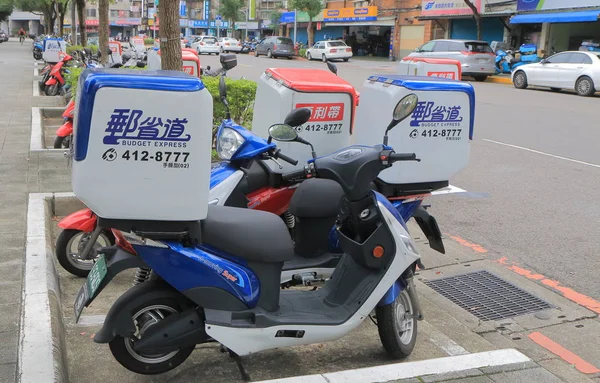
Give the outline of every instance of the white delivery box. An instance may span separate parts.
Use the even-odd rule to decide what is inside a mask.
[[[109,48],[111,51],[111,62],[114,63],[122,63],[122,60],[123,48],[121,43],[117,41],[110,41],[109,44]]]
[[[365,82],[361,91],[361,102],[357,111],[355,132],[352,138],[354,144],[374,145],[382,143],[385,130],[392,120],[393,111],[397,103],[406,95],[413,93],[418,96],[418,103],[411,115],[390,131],[388,144],[398,153],[415,153],[422,162],[399,162],[380,173],[380,180],[386,195],[396,195],[413,191],[431,191],[447,186],[449,179],[468,165],[471,141],[473,137],[475,98],[474,88],[468,83],[437,78],[393,75],[373,75]]]
[[[86,69],[79,80],[74,132],[72,185],[75,195],[102,219],[113,220],[167,221],[186,222],[205,219],[207,212],[211,157],[213,106],[212,97],[199,79],[177,71],[145,71],[114,69]]]
[[[353,127],[355,110],[357,105],[358,95],[353,86],[341,78],[326,70],[294,68],[270,68],[263,73],[258,81],[252,127],[252,132],[266,139],[270,125],[283,122],[288,113],[297,108],[304,107],[310,108],[312,112],[310,120],[302,126],[295,128],[301,137],[313,144],[318,155],[323,155],[336,151],[349,145]],[[294,142],[276,142],[278,146],[284,154],[298,160],[298,166],[293,166],[281,161],[285,172],[302,168],[311,157],[311,147]],[[271,162],[266,162],[271,166],[278,166]]]
[[[42,56],[43,60],[49,63],[56,63],[62,60],[66,52],[66,43],[63,39],[59,38],[47,38],[43,40],[43,52]]]
[[[455,80],[462,80],[462,68],[461,63],[457,60],[448,59],[430,58],[414,57],[408,56],[398,62],[398,74],[420,76],[437,77]]]
[[[189,74],[195,77],[201,77],[200,72],[200,60],[197,54],[193,53],[186,49],[182,49],[182,57],[183,71],[187,74]],[[161,70],[161,51],[155,48],[149,50],[147,58],[148,65],[148,69],[153,70]]]

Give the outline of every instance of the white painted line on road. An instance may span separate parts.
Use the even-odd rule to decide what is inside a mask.
[[[582,161],[577,160],[570,158],[560,156],[523,147],[497,141],[488,139],[483,139],[481,140],[501,145],[510,147],[527,151],[547,156],[576,163],[597,168],[600,168],[600,165]]]
[[[33,193],[29,195],[27,218],[27,234],[22,313],[20,330],[18,366],[18,379],[22,382],[54,382],[54,348],[51,325],[51,315],[48,291],[48,275],[45,215],[45,198],[53,196],[48,193]]]
[[[104,321],[105,321],[106,315],[82,315],[77,323],[70,322],[72,323],[69,324],[76,327],[87,327],[103,325]],[[74,320],[74,317],[69,319]]]
[[[425,321],[421,321],[419,324],[421,331],[426,334],[430,341],[444,351],[450,356],[465,355],[469,354],[469,352],[450,338],[430,324]]]
[[[353,382],[370,383],[381,383],[396,380],[456,372],[486,367],[506,365],[527,362],[531,359],[514,349],[499,350],[418,361],[385,365],[337,372],[261,381],[256,383],[349,383]]]

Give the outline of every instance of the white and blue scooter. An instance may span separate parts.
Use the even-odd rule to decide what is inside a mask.
[[[309,161],[303,173],[337,182],[343,188],[344,198],[336,223],[336,230],[344,254],[331,277],[321,289],[311,291],[281,290],[280,281],[283,264],[294,257],[294,246],[286,225],[277,215],[255,210],[221,206],[209,206],[207,218],[185,232],[169,233],[169,226],[156,221],[155,230],[136,234],[118,234],[117,245],[103,250],[76,298],[74,308],[76,319],[118,273],[129,268],[139,267],[152,268],[156,279],[135,286],[123,294],[110,308],[102,329],[93,337],[96,343],[108,343],[116,360],[131,371],[142,374],[160,374],[175,368],[188,358],[197,344],[215,341],[220,343],[236,361],[244,379],[250,378],[243,368],[240,357],[272,348],[318,343],[339,339],[357,327],[375,310],[380,339],[387,353],[394,358],[404,358],[413,351],[417,334],[417,320],[422,317],[413,279],[414,272],[420,259],[405,223],[395,207],[382,195],[372,189],[371,185],[380,172],[398,161],[418,161],[415,154],[396,153],[387,144],[387,133],[410,114],[418,102],[416,94],[409,94],[396,105],[382,145],[370,147],[356,145]],[[288,125],[278,124],[270,128],[270,134],[275,140],[298,141],[297,132]],[[291,112],[303,114],[306,110],[300,109]]]

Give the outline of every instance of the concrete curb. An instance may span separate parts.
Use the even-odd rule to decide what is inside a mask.
[[[487,78],[485,82],[492,83],[508,84],[512,85],[512,81],[510,77],[491,76]]]
[[[48,96],[42,95],[39,88],[38,81],[34,79],[32,83],[33,87],[32,88],[33,93],[32,102],[32,107],[53,107],[66,106],[65,98],[62,96]]]
[[[487,367],[501,366],[520,363],[530,362],[531,359],[515,349],[499,350],[418,361],[392,364],[322,374],[299,376],[287,378],[261,381],[256,383],[293,383],[297,382],[308,383],[342,383],[346,382],[381,383],[406,379],[447,374]]]
[[[31,117],[32,125],[30,141],[30,151],[40,151],[52,153],[56,153],[60,154],[64,153],[66,149],[61,149],[47,148],[45,144],[45,137],[44,128],[42,122],[43,117],[46,110],[59,113],[61,116],[65,108],[59,107],[32,107],[32,113]]]
[[[51,221],[45,218],[52,216],[55,195],[51,193],[31,193],[28,200],[26,248],[24,281],[18,356],[17,378],[19,382],[27,383],[32,382],[68,382],[68,372],[66,354],[65,330],[63,321],[58,274],[54,262],[50,236],[51,230]]]

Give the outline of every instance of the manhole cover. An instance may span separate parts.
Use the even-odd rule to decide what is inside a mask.
[[[553,306],[506,281],[486,271],[480,271],[434,280],[427,280],[423,282],[442,295],[482,320],[496,320],[513,317],[546,309],[552,308]]]

